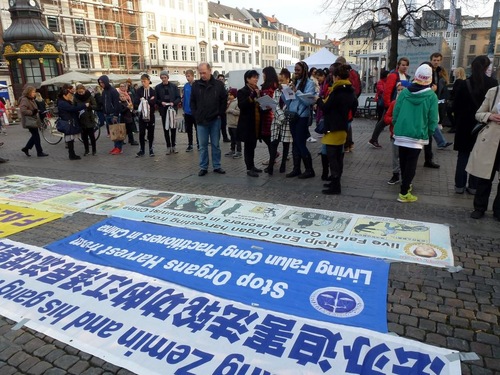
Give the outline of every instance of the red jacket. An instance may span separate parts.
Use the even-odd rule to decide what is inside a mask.
[[[396,94],[396,86],[398,82],[399,80],[400,82],[399,72],[398,70],[394,70],[388,74],[385,85],[383,97],[384,101],[384,108],[388,108],[391,103],[395,98]],[[407,74],[406,76],[407,80],[409,80],[409,76]]]
[[[261,113],[260,117],[261,125],[261,135],[264,136],[270,136],[271,134],[271,125],[273,121],[274,116],[274,112],[271,110],[262,110]],[[260,95],[261,97],[267,95],[269,95],[273,99],[274,95],[275,88],[273,88],[269,87],[269,88],[261,90]]]
[[[390,133],[390,137],[393,138],[394,136],[393,114],[393,111],[395,106],[396,100],[393,100],[390,104],[384,116],[384,123],[387,125],[389,125]]]

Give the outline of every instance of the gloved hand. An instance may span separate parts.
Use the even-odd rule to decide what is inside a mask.
[[[37,114],[38,114],[38,109],[36,108],[32,110],[32,114],[33,116]]]

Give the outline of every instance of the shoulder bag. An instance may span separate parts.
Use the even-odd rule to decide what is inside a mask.
[[[38,115],[33,115],[35,116],[25,116],[24,119],[23,127],[29,129],[36,129],[40,127],[41,123],[40,119]]]
[[[80,127],[75,124],[73,120],[64,120],[60,118],[59,117],[56,121],[56,128],[57,130],[65,135],[74,135],[82,133]]]

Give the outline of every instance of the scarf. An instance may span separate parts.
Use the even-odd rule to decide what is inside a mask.
[[[352,86],[351,82],[347,79],[340,79],[335,81],[332,86],[332,92],[340,86],[342,86],[347,85]]]

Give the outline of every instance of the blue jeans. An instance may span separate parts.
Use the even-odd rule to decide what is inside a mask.
[[[307,147],[306,142],[310,135],[308,128],[308,117],[301,117],[295,122],[290,125],[290,129],[293,141],[292,148],[292,155],[296,157],[300,157],[304,158],[306,157],[310,157],[310,153]]]
[[[434,138],[436,142],[438,147],[443,147],[445,146],[447,142],[442,133],[439,127],[438,126],[435,130],[435,131],[433,134],[433,138]]]
[[[108,132],[109,134],[109,125],[112,124],[113,124],[113,115],[105,115],[105,121],[107,126]],[[123,146],[123,141],[114,141],[114,148],[117,148],[121,150]],[[117,123],[121,122],[120,121],[120,118],[118,118]]]
[[[221,166],[221,152],[219,144],[221,131],[221,121],[219,117],[215,120],[202,124],[197,124],[197,133],[200,147],[199,152],[199,165],[201,170],[208,170],[209,161],[208,148],[209,138],[211,145],[212,163],[213,169],[219,169]]]
[[[455,174],[455,188],[463,188],[467,187],[467,181],[469,189],[476,189],[478,180],[475,176],[468,174],[465,170],[469,159],[470,153],[468,152],[459,151],[458,153],[456,169]]]

